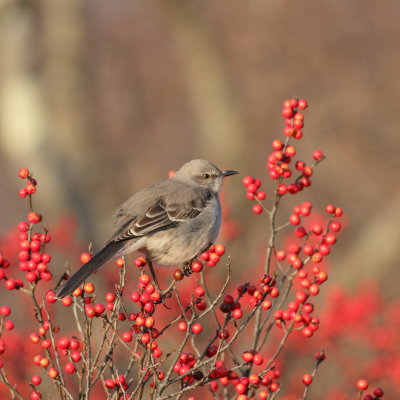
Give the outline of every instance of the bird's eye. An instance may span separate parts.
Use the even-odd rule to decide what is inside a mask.
[[[206,174],[203,174],[203,178],[208,179],[212,178],[210,177],[212,176],[208,173],[204,173]]]

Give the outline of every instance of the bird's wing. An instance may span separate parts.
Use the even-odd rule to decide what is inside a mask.
[[[186,220],[195,218],[201,213],[212,196],[210,192],[201,188],[185,187],[180,187],[178,191],[170,191],[166,194],[160,196],[147,208],[145,212],[135,216],[126,223],[123,228],[119,230],[118,234],[111,239],[117,242],[139,237],[175,227],[180,223]]]

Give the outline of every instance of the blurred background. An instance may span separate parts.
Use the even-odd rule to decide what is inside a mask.
[[[330,202],[343,207],[347,215],[348,225],[331,257],[331,279],[354,291],[362,279],[369,278],[381,284],[388,299],[397,295],[400,275],[398,265],[400,203],[400,142],[399,138],[400,106],[400,7],[397,0],[352,2],[303,0],[299,2],[277,0],[242,2],[195,1],[49,0],[0,0],[0,125],[1,231],[6,233],[26,212],[26,202],[16,200],[21,183],[17,176],[18,168],[30,168],[39,182],[39,192],[36,197],[37,211],[45,213],[50,227],[67,214],[77,218],[77,240],[82,243],[94,242],[96,249],[107,239],[112,215],[116,207],[138,189],[165,178],[168,171],[193,158],[207,158],[222,168],[239,170],[242,174],[260,177],[268,194],[272,191],[265,166],[271,141],[282,136],[283,121],[280,115],[282,101],[293,96],[307,99],[310,106],[306,111],[304,137],[297,145],[304,161],[310,162],[313,149],[322,149],[328,159],[318,167],[311,189],[285,202],[286,212],[296,203],[306,200],[321,208]],[[242,262],[245,253],[248,268],[259,261],[267,233],[262,217],[253,215],[239,178],[233,177],[226,186],[224,196],[231,215],[241,228],[241,233],[230,244],[228,252]]]

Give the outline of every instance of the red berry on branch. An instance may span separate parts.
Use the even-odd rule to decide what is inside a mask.
[[[15,280],[11,278],[5,281],[5,287],[7,290],[11,290],[16,289],[17,285]]]
[[[66,363],[64,368],[65,372],[69,374],[73,374],[74,373],[76,369],[74,364],[70,362]]]
[[[184,274],[183,273],[180,269],[176,269],[173,273],[173,276],[176,281],[179,281],[183,279],[184,278]]]
[[[252,362],[254,357],[252,352],[251,351],[247,351],[243,353],[242,356],[243,361],[248,362]]]
[[[246,187],[247,187],[251,184],[252,184],[254,180],[253,177],[249,176],[247,176],[242,179],[242,184]]]
[[[306,100],[305,99],[302,99],[298,100],[298,107],[300,110],[304,110],[305,109],[308,107],[308,104]]]
[[[196,262],[192,263],[191,267],[192,271],[197,273],[202,271],[203,267],[203,264],[199,261],[194,261]]]
[[[313,153],[313,156],[314,160],[319,161],[324,158],[324,156],[323,152],[319,150],[315,150]]]
[[[48,376],[53,379],[57,378],[59,374],[57,370],[58,369],[52,368],[51,367],[48,371]]]
[[[197,335],[198,334],[202,332],[203,328],[201,324],[200,323],[196,323],[192,325],[191,329],[193,334]]]
[[[132,335],[131,333],[127,331],[128,332],[123,332],[121,336],[122,340],[125,342],[131,342],[132,340]]]
[[[331,214],[335,212],[335,208],[332,204],[328,204],[325,209],[325,211],[329,214]]]
[[[32,386],[33,385],[39,385],[41,382],[41,377],[38,375],[33,375],[31,379]]]
[[[260,354],[258,353],[254,355],[253,359],[253,363],[256,365],[260,365],[262,364],[264,360],[263,361],[263,356]]]
[[[182,321],[178,323],[178,329],[181,331],[185,331],[187,330],[187,326],[186,322]]]
[[[288,107],[284,107],[282,110],[281,115],[285,118],[291,118],[293,115],[293,109]]]
[[[286,156],[291,157],[295,156],[296,152],[296,148],[293,146],[290,145],[286,147],[285,154]]]
[[[80,259],[82,263],[87,263],[92,257],[90,253],[86,252],[85,252],[81,254]]]
[[[313,381],[313,377],[309,374],[305,374],[302,379],[303,383],[306,385],[310,385],[312,382]]]
[[[295,214],[292,214],[289,218],[289,223],[292,225],[299,225],[301,221],[299,216]]]
[[[368,384],[367,380],[363,379],[359,379],[356,383],[356,387],[361,391],[363,391],[367,389],[368,388]]]
[[[95,290],[95,286],[91,283],[86,283],[83,288],[83,291],[88,294],[90,294],[94,292]]]
[[[205,291],[203,287],[200,286],[198,287],[194,290],[194,294],[199,297],[201,297],[205,295]]]
[[[35,212],[30,212],[28,215],[28,219],[32,224],[36,224],[41,222],[42,218],[43,217],[39,214]]]
[[[279,151],[283,149],[284,145],[282,141],[277,139],[272,142],[272,147],[275,151]]]
[[[36,186],[32,185],[33,184],[28,184],[25,189],[26,194],[32,195],[32,194],[36,193]],[[21,192],[20,190],[20,194],[21,196]]]
[[[19,177],[22,179],[26,179],[29,175],[29,170],[26,168],[21,168],[18,173]]]
[[[263,212],[263,208],[262,205],[258,204],[255,204],[252,209],[253,213],[256,214],[261,214]]]
[[[266,193],[263,191],[259,191],[257,194],[257,198],[260,200],[264,200],[266,197]]]

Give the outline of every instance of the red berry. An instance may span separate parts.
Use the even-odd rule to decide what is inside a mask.
[[[176,269],[173,273],[173,276],[176,281],[179,281],[183,279],[184,278],[184,274],[183,273],[180,269]]]
[[[198,334],[202,332],[203,328],[201,324],[200,323],[196,323],[192,325],[191,329],[193,333],[197,335]]]
[[[232,310],[232,315],[234,319],[238,319],[242,318],[243,314],[242,310],[239,308]]]
[[[240,383],[238,383],[235,387],[236,392],[240,395],[245,393],[247,389],[247,388],[244,384]],[[244,399],[239,399],[242,400]],[[247,399],[247,396],[246,397]]]
[[[313,284],[309,287],[309,291],[310,295],[315,296],[319,294],[319,290],[320,290],[318,285],[317,284]]]
[[[254,357],[252,352],[248,351],[247,351],[242,354],[242,359],[246,362],[252,362]]]
[[[7,330],[12,330],[14,328],[14,324],[11,320],[8,320],[4,321],[4,328]]]
[[[37,190],[35,186],[31,184],[28,184],[25,189],[26,194],[30,194],[31,195],[37,192],[35,191]],[[20,194],[21,196],[21,192],[20,190]],[[22,188],[21,190],[23,190]]]
[[[81,353],[77,351],[75,351],[71,353],[71,359],[75,362],[79,362],[81,359]]]
[[[33,391],[32,393],[31,391],[30,398],[32,400],[38,400],[42,399],[42,396],[41,392],[37,391]]]
[[[147,286],[150,282],[151,281],[150,276],[146,274],[142,274],[139,278],[139,283],[145,286]]]
[[[279,151],[283,149],[284,145],[282,141],[277,139],[272,142],[272,147],[275,151]]]
[[[335,216],[338,217],[339,217],[343,215],[343,211],[341,207],[337,207],[335,210]]]
[[[265,310],[267,310],[271,308],[272,307],[272,303],[271,301],[267,299],[268,300],[264,300],[261,305],[261,307]]]
[[[30,223],[36,224],[40,222],[41,222],[42,218],[43,217],[39,214],[35,212],[30,212],[28,215],[28,219]]]
[[[310,374],[306,374],[304,375],[302,380],[305,385],[310,385],[312,383],[313,379],[313,378]]]
[[[324,158],[324,156],[323,152],[319,150],[316,150],[313,152],[313,156],[314,160],[318,161]]]
[[[279,290],[277,288],[273,287],[274,288],[271,288],[270,292],[270,296],[273,298],[275,298],[279,296]]]
[[[301,221],[299,216],[295,214],[291,214],[293,215],[290,215],[289,220],[290,224],[295,225],[299,225]]]
[[[247,192],[249,193],[256,194],[258,187],[257,185],[253,183],[254,184],[249,184],[251,185],[247,186]]]
[[[132,339],[132,335],[131,333],[127,331],[128,332],[123,332],[121,336],[122,340],[125,342],[130,342]]]
[[[256,365],[261,365],[263,362],[263,357],[262,355],[257,353],[257,354],[254,355],[253,359],[253,363]]]
[[[288,145],[290,146],[287,146],[285,151],[285,155],[289,157],[294,157],[296,153],[296,148],[294,146]]]
[[[85,252],[81,254],[80,259],[82,263],[87,263],[92,257],[90,253]]]
[[[363,379],[359,379],[356,383],[356,387],[361,391],[363,391],[367,389],[368,388],[368,384],[367,380]]]
[[[256,214],[261,214],[263,212],[263,208],[262,205],[258,204],[255,204],[252,209],[253,213]]]
[[[95,288],[93,284],[91,283],[86,283],[83,288],[83,289],[85,293],[90,294],[94,292],[95,290]]]
[[[97,315],[101,315],[105,310],[105,308],[104,304],[103,304],[99,303],[101,304],[96,304],[94,307],[94,309]]]
[[[331,214],[335,212],[335,208],[332,204],[328,204],[325,209],[327,213]]]
[[[291,118],[293,115],[293,109],[288,107],[284,107],[282,110],[281,115],[285,118]]]
[[[48,376],[53,379],[57,378],[59,374],[57,370],[58,369],[52,368],[51,367],[48,371]]]
[[[74,364],[70,362],[68,362],[67,364],[66,362],[64,369],[66,373],[70,374],[74,373],[76,369]]]
[[[18,174],[21,179],[26,179],[29,175],[29,170],[27,168],[23,168],[19,170]]]
[[[191,268],[193,272],[197,272],[197,273],[202,271],[203,267],[203,264],[199,261],[195,261],[197,262],[192,263]]]
[[[115,298],[115,294],[110,292],[106,294],[105,297],[106,302],[114,302]]]
[[[309,327],[304,327],[302,330],[302,332],[303,336],[308,337],[309,337],[313,336],[313,330]]]
[[[218,256],[222,256],[225,253],[226,249],[225,251],[225,246],[224,246],[221,244],[217,244],[216,246],[215,244],[214,254],[215,252]]]
[[[182,321],[178,323],[178,329],[181,331],[185,331],[187,330],[187,326],[186,322]]]
[[[5,281],[5,286],[7,290],[12,290],[16,288],[17,286],[16,281],[14,279],[10,278]]]
[[[41,377],[38,375],[33,375],[31,379],[32,384],[35,385],[39,385],[41,382]]]
[[[203,287],[200,286],[198,287],[194,290],[195,295],[199,297],[201,297],[205,295],[205,291]]]
[[[114,381],[111,379],[106,379],[104,382],[105,386],[109,389],[113,389],[116,385]]]
[[[0,314],[5,316],[9,316],[11,314],[11,310],[10,307],[6,306],[1,306],[0,309]]]
[[[305,99],[301,99],[299,100],[298,101],[298,109],[303,110],[307,108],[308,106],[308,104],[306,100]]]
[[[246,187],[253,183],[254,179],[250,176],[247,176],[242,179],[242,184]]]
[[[295,98],[293,98],[289,100],[290,107],[292,108],[296,108],[298,105],[298,100]]]

